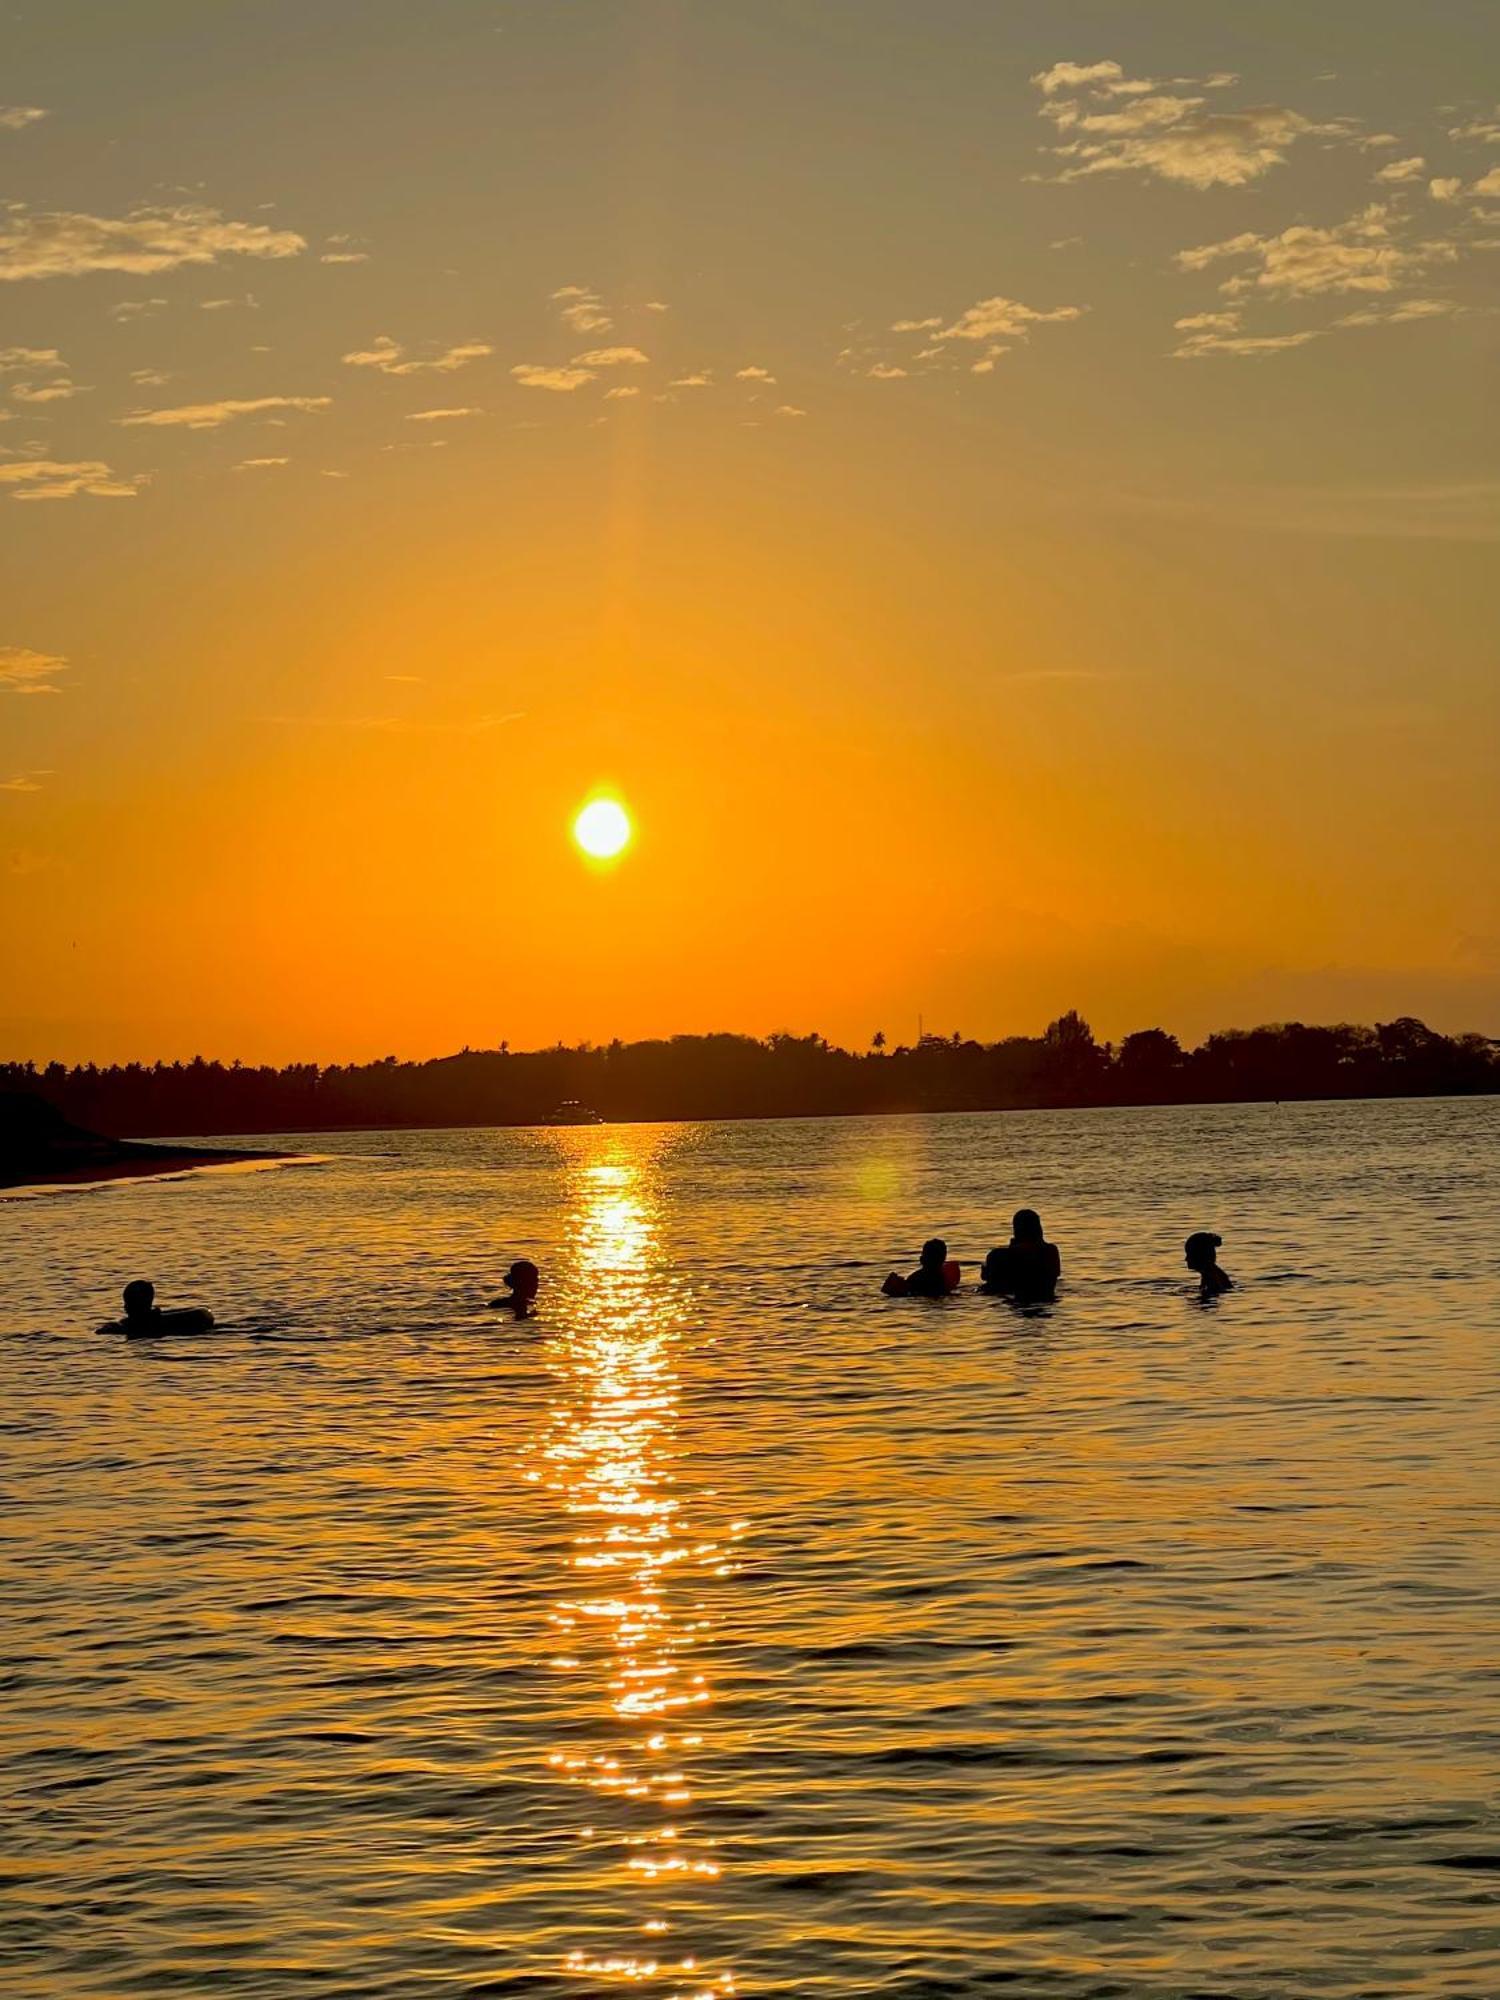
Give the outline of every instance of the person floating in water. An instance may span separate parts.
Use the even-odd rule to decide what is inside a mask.
[[[893,1272],[885,1279],[882,1289],[887,1296],[912,1296],[933,1299],[945,1297],[957,1288],[960,1276],[960,1267],[957,1261],[948,1259],[946,1241],[934,1237],[925,1242],[920,1253],[919,1268],[908,1276]]]
[[[990,1250],[982,1270],[983,1290],[1008,1296],[1022,1304],[1053,1301],[1062,1269],[1058,1248],[1046,1240],[1039,1214],[1034,1209],[1022,1208],[1013,1215],[1012,1238],[1007,1245]]]
[[[124,1311],[121,1319],[107,1324],[99,1331],[122,1334],[131,1338],[178,1334],[195,1334],[211,1331],[215,1324],[213,1314],[201,1307],[164,1310],[155,1304],[155,1287],[149,1280],[135,1280],[125,1285],[122,1296]]]
[[[1189,1268],[1200,1275],[1200,1296],[1204,1298],[1214,1297],[1232,1288],[1233,1280],[1218,1264],[1216,1254],[1223,1240],[1219,1234],[1199,1230],[1186,1239],[1184,1249],[1185,1261]]]
[[[520,1259],[514,1262],[507,1272],[503,1281],[509,1289],[509,1296],[502,1295],[491,1302],[492,1309],[509,1309],[517,1320],[528,1317],[539,1290],[540,1276],[538,1268],[531,1260]]]

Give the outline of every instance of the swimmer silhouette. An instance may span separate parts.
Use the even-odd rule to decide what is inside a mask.
[[[532,1261],[522,1259],[513,1263],[503,1281],[509,1289],[510,1296],[501,1296],[491,1301],[492,1309],[508,1309],[517,1320],[530,1316],[530,1309],[537,1296],[540,1279],[538,1267]]]
[[[912,1296],[933,1299],[943,1298],[957,1288],[960,1276],[960,1267],[956,1260],[948,1260],[946,1241],[935,1237],[923,1244],[918,1270],[907,1276],[891,1272],[883,1283],[882,1290],[887,1296]]]
[[[125,1286],[122,1295],[124,1310],[121,1320],[107,1323],[98,1331],[124,1335],[129,1338],[150,1337],[171,1334],[195,1334],[210,1331],[215,1325],[213,1314],[205,1309],[189,1308],[164,1310],[155,1306],[155,1286],[147,1280],[135,1280]]]
[[[982,1288],[988,1292],[1007,1295],[1019,1303],[1036,1303],[1054,1300],[1061,1271],[1060,1255],[1055,1245],[1046,1240],[1038,1212],[1025,1207],[1013,1214],[1012,1237],[1008,1245],[990,1250],[982,1270]]]
[[[1206,1231],[1195,1232],[1186,1239],[1184,1249],[1185,1263],[1200,1276],[1200,1297],[1207,1298],[1216,1296],[1232,1288],[1233,1280],[1220,1268],[1215,1254],[1223,1240],[1220,1235]]]

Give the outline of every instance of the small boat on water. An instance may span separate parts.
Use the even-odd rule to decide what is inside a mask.
[[[597,1125],[606,1122],[600,1113],[576,1100],[565,1100],[556,1107],[543,1122],[550,1125]]]

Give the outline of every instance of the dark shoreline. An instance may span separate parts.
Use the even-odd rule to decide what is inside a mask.
[[[587,1107],[605,1123],[824,1117],[1486,1095],[1500,1092],[1500,1039],[1480,1034],[1443,1035],[1410,1015],[1374,1025],[1285,1022],[1213,1033],[1192,1050],[1156,1027],[1102,1044],[1075,1010],[1056,1018],[1040,1036],[1011,1036],[993,1043],[923,1034],[915,1044],[889,1048],[879,1032],[864,1051],[838,1047],[820,1035],[683,1034],[664,1039],[512,1051],[507,1044],[426,1060],[272,1066],[208,1061],[83,1065],[0,1063],[0,1091],[46,1099],[74,1129],[162,1137],[408,1130],[571,1123],[558,1110]]]
[[[19,1168],[11,1161],[0,1167],[0,1191],[59,1186],[82,1186],[233,1165],[270,1163],[295,1159],[298,1155],[279,1151],[206,1148],[157,1147],[118,1141],[119,1151],[109,1157],[68,1164],[60,1160],[40,1160]]]

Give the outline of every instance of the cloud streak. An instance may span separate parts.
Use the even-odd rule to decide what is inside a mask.
[[[1388,207],[1374,203],[1359,214],[1329,228],[1297,224],[1275,235],[1264,236],[1249,232],[1179,252],[1174,260],[1181,271],[1200,272],[1219,264],[1240,265],[1218,288],[1228,298],[1245,298],[1256,295],[1277,299],[1301,299],[1351,292],[1390,293],[1436,264],[1456,261],[1457,246],[1441,238],[1402,243]]]
[[[490,357],[495,351],[490,344],[478,341],[465,342],[424,356],[410,354],[405,346],[384,334],[378,336],[368,349],[347,353],[341,358],[346,365],[372,369],[396,377],[406,377],[426,373],[453,373],[474,361]]]
[[[558,305],[561,319],[572,332],[579,334],[607,333],[613,329],[613,319],[604,308],[597,292],[591,287],[565,284],[550,295],[552,302]]]
[[[0,488],[16,501],[65,500],[82,495],[107,498],[133,498],[147,479],[146,474],[118,475],[102,460],[63,462],[44,460],[0,464]]]
[[[277,259],[298,256],[307,246],[304,238],[292,231],[226,219],[216,210],[204,206],[138,207],[122,217],[108,218],[73,212],[36,212],[19,202],[0,210],[0,281],[23,281],[106,272],[152,274],[192,265],[210,265],[230,256]]]
[[[56,684],[58,676],[67,671],[69,663],[64,656],[43,653],[26,647],[0,646],[0,693],[27,696],[56,694],[61,691]]]
[[[1088,64],[1062,61],[1031,78],[1041,97],[1040,114],[1053,128],[1054,140],[1048,151],[1058,164],[1055,179],[1073,181],[1103,174],[1135,174],[1197,189],[1246,186],[1284,162],[1293,143],[1307,135],[1347,135],[1350,128],[1339,122],[1318,124],[1283,106],[1260,105],[1224,111],[1204,93],[1226,90],[1239,79],[1228,73],[1165,80],[1128,77],[1119,63],[1109,60]]]
[[[211,402],[151,410],[138,410],[116,420],[123,427],[215,429],[240,418],[278,410],[292,410],[306,413],[320,411],[330,406],[332,399],[327,396],[268,396],[248,399],[226,398]]]
[[[571,393],[597,379],[595,372],[587,367],[521,363],[511,367],[511,375],[521,386],[559,393]]]
[[[574,357],[574,365],[587,368],[604,368],[648,365],[650,357],[636,346],[618,345],[589,350]]]

